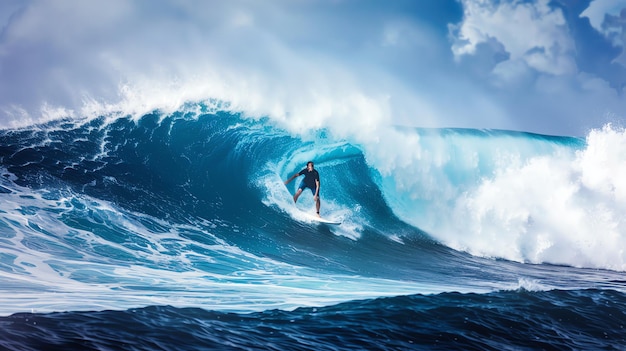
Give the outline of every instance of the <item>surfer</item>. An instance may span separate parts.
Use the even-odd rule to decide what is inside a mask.
[[[306,168],[295,174],[283,183],[286,185],[299,176],[304,175],[305,177],[301,182],[293,198],[295,204],[305,187],[310,189],[313,195],[316,206],[317,215],[320,216],[320,200],[319,196],[320,186],[320,180],[318,171],[314,169],[314,164],[311,160],[307,164]]]

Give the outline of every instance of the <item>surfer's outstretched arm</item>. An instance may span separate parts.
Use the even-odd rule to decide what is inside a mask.
[[[295,173],[295,174],[283,183],[286,185],[292,181],[294,179],[300,175],[299,173]]]

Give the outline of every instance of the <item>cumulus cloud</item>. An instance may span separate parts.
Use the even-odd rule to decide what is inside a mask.
[[[463,19],[458,23],[451,25],[452,51],[456,60],[465,67],[473,67],[478,56],[483,63],[491,62],[482,69],[485,73],[477,77],[484,79],[493,97],[498,98],[513,121],[532,121],[531,131],[543,132],[552,130],[580,135],[607,122],[619,122],[624,117],[623,112],[626,107],[622,86],[625,76],[623,68],[615,63],[618,59],[615,48],[598,41],[598,29],[606,28],[611,18],[609,14],[596,30],[576,17],[585,9],[574,5],[568,7],[568,2],[560,1],[536,0],[532,1],[462,0],[464,11]],[[603,16],[607,8],[597,0],[584,13],[593,13],[594,21]],[[522,129],[528,130],[529,123],[522,122]],[[616,9],[616,2],[611,2],[611,8]]]
[[[465,18],[461,24],[451,29],[458,32],[452,49],[456,57],[475,53],[478,45],[494,39],[502,44],[503,48],[510,56],[510,61],[520,61],[540,72],[555,74],[565,74],[573,72],[576,68],[575,63],[571,56],[574,48],[573,42],[570,38],[565,20],[561,11],[549,6],[550,0],[539,0],[535,2],[505,2],[485,0],[463,0]]]

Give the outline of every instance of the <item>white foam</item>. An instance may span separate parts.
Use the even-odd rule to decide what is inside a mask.
[[[0,269],[0,315],[29,311],[40,313],[56,311],[117,310],[154,305],[170,305],[180,307],[197,307],[214,310],[240,312],[262,311],[268,309],[292,309],[304,306],[324,306],[357,299],[450,291],[486,292],[486,289],[467,288],[452,286],[321,273],[317,270],[287,264],[248,253],[213,236],[209,231],[218,224],[204,221],[188,225],[172,225],[154,218],[117,209],[114,205],[84,196],[69,195],[65,198],[47,199],[32,191],[12,185],[13,193],[3,194],[2,210],[4,223],[14,230],[14,235],[0,239],[0,251],[4,258],[16,257]],[[67,211],[66,215],[85,219],[94,218],[111,229],[118,229],[123,236],[122,241],[66,225],[58,211]],[[204,242],[189,239],[189,233],[207,238]],[[144,224],[151,221],[157,224],[152,230]],[[92,214],[80,217],[80,211]],[[20,212],[24,209],[28,209],[27,215]]]
[[[518,137],[505,140],[489,137],[484,140],[459,140],[464,146],[466,155],[475,153],[480,162],[463,165],[452,164],[460,158],[454,155],[440,164],[427,158],[409,167],[395,169],[390,178],[398,180],[399,186],[388,185],[384,188],[392,206],[403,219],[425,230],[432,236],[451,247],[485,257],[497,257],[523,262],[563,264],[578,267],[600,268],[622,271],[626,270],[626,222],[623,215],[626,209],[626,134],[624,130],[608,127],[590,132],[586,139],[586,146],[579,150],[575,147],[553,145],[548,141]],[[473,157],[462,156],[461,161]]]

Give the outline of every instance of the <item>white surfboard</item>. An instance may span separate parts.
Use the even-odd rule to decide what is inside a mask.
[[[340,225],[341,221],[334,220],[328,219],[323,218],[316,215],[301,211],[299,211],[302,216],[311,221],[316,222],[332,225]]]

